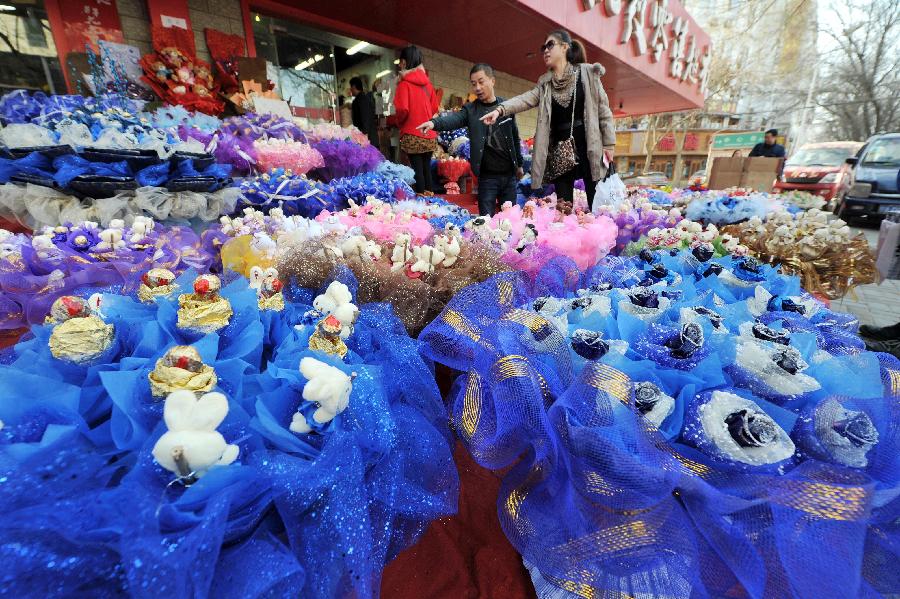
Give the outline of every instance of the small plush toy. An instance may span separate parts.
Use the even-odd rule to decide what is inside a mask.
[[[356,305],[352,303],[352,295],[347,286],[339,281],[333,281],[328,287],[324,293],[316,297],[313,302],[313,307],[322,314],[326,316],[333,315],[341,322],[341,339],[347,339],[352,334],[353,326],[359,315],[359,310]]]
[[[449,267],[455,264],[458,259],[461,250],[459,240],[455,237],[448,235],[437,235],[434,239],[434,244],[436,249],[444,253],[446,257],[442,263],[442,266]]]
[[[206,393],[198,399],[194,392],[183,390],[170,393],[165,401],[163,417],[168,429],[155,444],[152,450],[152,455],[161,466],[183,478],[190,477],[199,478],[206,474],[212,467],[229,465],[237,459],[239,452],[239,446],[227,444],[224,438],[216,429],[224,420],[228,412],[228,401],[223,394],[216,392]]]
[[[313,413],[311,417],[315,424],[326,424],[330,422],[347,408],[352,390],[352,384],[355,374],[349,376],[337,368],[310,357],[304,357],[300,363],[300,372],[308,380],[303,389],[302,396],[305,401],[318,403],[318,407]],[[306,417],[298,411],[293,416],[289,429],[296,433],[310,433],[313,429]]]
[[[392,272],[398,272],[403,270],[407,262],[412,259],[414,255],[411,248],[412,242],[410,233],[399,233],[395,238],[395,244],[391,256],[391,268]]]

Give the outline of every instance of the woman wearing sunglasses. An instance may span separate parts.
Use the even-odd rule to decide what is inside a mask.
[[[540,49],[547,71],[532,90],[505,101],[481,119],[486,125],[491,125],[501,118],[538,107],[538,116],[534,142],[531,176],[533,190],[540,190],[545,183],[554,183],[558,199],[572,203],[574,184],[577,179],[584,179],[588,202],[592,204],[597,182],[605,179],[608,165],[612,164],[615,141],[615,130],[612,112],[600,78],[606,71],[600,64],[586,64],[584,45],[564,30],[558,30],[549,34]]]

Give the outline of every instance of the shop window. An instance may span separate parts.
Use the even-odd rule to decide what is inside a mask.
[[[13,89],[21,88],[49,93],[65,93],[65,83],[42,0],[4,0],[0,6],[0,93]]]
[[[349,79],[357,75],[369,91],[378,78],[394,72],[394,51],[285,20],[254,14],[252,18],[257,55],[265,58],[273,67],[278,90],[297,115],[311,122],[333,121],[343,125],[351,125],[350,118],[352,98],[349,93]]]
[[[673,174],[673,162],[669,161],[665,163],[665,170],[664,170],[666,177],[671,179],[671,178]]]

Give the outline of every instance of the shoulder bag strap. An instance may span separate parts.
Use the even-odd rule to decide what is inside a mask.
[[[572,104],[572,115],[570,125],[570,138],[574,138],[574,123],[576,115],[577,92],[580,70],[580,65],[576,71],[576,77],[573,91]]]

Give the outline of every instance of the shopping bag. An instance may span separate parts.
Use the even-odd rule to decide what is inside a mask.
[[[626,188],[620,177],[615,171],[614,165],[610,164],[608,173],[605,179],[597,183],[594,199],[593,200],[592,211],[597,214],[601,206],[606,206],[617,207],[625,200],[627,193]]]
[[[876,268],[884,279],[900,279],[900,222],[893,222],[890,218],[886,218],[881,224],[876,252]]]

